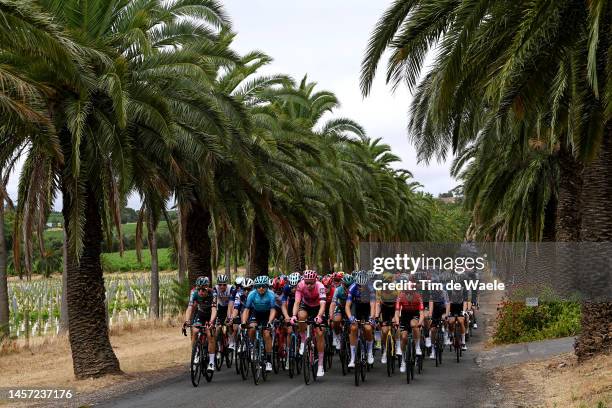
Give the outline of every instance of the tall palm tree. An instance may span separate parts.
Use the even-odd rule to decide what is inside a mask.
[[[449,149],[460,151],[476,139],[495,138],[507,129],[518,129],[519,139],[501,142],[526,144],[542,128],[550,128],[553,144],[559,144],[559,180],[556,206],[556,240],[609,241],[612,236],[612,212],[602,207],[612,191],[612,150],[609,102],[612,95],[608,83],[610,11],[605,2],[585,3],[569,1],[541,2],[506,2],[494,0],[479,2],[411,1],[397,0],[382,17],[373,32],[362,66],[362,91],[367,95],[383,51],[391,49],[386,80],[395,86],[404,80],[417,93],[411,108],[410,132],[423,158],[444,157]],[[612,347],[610,341],[593,341],[594,337],[607,339],[597,321],[589,321],[590,317],[609,318],[610,302],[591,305],[585,304],[583,336],[593,336],[578,343],[599,344],[603,350]],[[437,52],[433,66],[420,82],[425,57],[435,44]],[[589,355],[597,348],[578,346],[578,357]]]

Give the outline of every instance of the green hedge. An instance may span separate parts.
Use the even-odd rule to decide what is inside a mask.
[[[538,307],[527,307],[524,302],[505,300],[498,309],[497,328],[493,338],[495,343],[512,343],[534,341],[578,335],[580,329],[580,322],[581,310],[579,302],[561,301],[542,302]]]

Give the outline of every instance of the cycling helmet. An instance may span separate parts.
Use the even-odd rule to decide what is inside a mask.
[[[217,276],[217,284],[227,284],[229,283],[229,279],[227,275],[222,274]]]
[[[244,288],[252,288],[254,284],[254,283],[253,279],[247,278],[244,281],[244,285],[243,283]]]
[[[257,286],[263,285],[267,287],[269,286],[269,281],[270,283],[269,277],[264,275],[260,275],[262,276],[257,276],[254,281],[254,285]]]
[[[333,274],[333,279],[337,281],[341,281],[344,278],[345,274],[344,272],[340,271]]]
[[[272,284],[273,289],[276,291],[280,290],[280,289],[284,288],[284,287],[286,283],[285,279],[280,277],[274,277]]]
[[[368,280],[373,280],[373,279],[375,275],[375,273],[371,270],[370,270],[366,272],[366,277],[367,275]]]
[[[195,283],[196,287],[200,287],[209,285],[210,283],[209,277],[201,276],[197,278]]]
[[[311,270],[305,270],[303,275],[303,279],[306,280],[316,280],[317,278],[317,274],[315,271]]]
[[[322,283],[325,287],[329,287],[331,284],[332,283],[332,279],[330,275],[327,275],[322,278]]]
[[[301,276],[299,272],[295,272],[291,274],[290,274],[288,278],[289,285],[294,286],[296,286],[299,282],[301,280]]]
[[[235,280],[235,285],[238,286],[243,286],[245,282],[245,278],[243,277],[237,277]]]
[[[353,276],[349,274],[345,274],[343,278],[343,283],[349,286],[353,284],[355,280]]]
[[[368,280],[368,278],[367,274],[361,271],[359,272],[358,272],[354,278],[356,283],[359,285],[363,285],[367,284]]]

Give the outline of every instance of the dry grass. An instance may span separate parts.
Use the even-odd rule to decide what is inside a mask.
[[[27,349],[21,346],[9,345],[0,359],[0,387],[34,387],[38,386],[72,388],[81,393],[91,391],[133,378],[144,373],[185,364],[189,358],[189,340],[180,333],[180,323],[175,320],[166,320],[161,322],[149,321],[139,322],[111,329],[111,343],[120,362],[121,368],[127,376],[110,376],[98,379],[76,380],[73,374],[71,354],[67,337],[63,336],[45,339],[38,344],[33,344]]]
[[[535,362],[529,362],[504,368],[496,371],[495,376],[495,381],[501,384],[511,406],[538,407],[555,408],[553,407],[600,408],[612,407],[612,356],[601,356],[579,365],[573,352],[559,355],[547,360]]]

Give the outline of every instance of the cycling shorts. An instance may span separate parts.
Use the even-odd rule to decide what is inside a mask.
[[[401,311],[400,320],[400,324],[406,331],[409,327],[410,329],[410,324],[411,320],[415,319],[419,319],[421,313],[417,310],[403,310]]]
[[[395,304],[391,304],[391,305],[384,303],[380,303],[381,311],[380,317],[383,323],[390,323],[395,315]]]
[[[228,313],[228,305],[224,305],[226,306],[218,306],[217,309],[217,318],[219,322],[224,322],[227,317]]]
[[[307,318],[308,320],[312,320],[317,316],[319,312],[320,306],[312,307],[301,303],[299,309],[307,312]]]
[[[463,304],[461,303],[462,304],[451,303],[450,308],[450,316],[462,316],[463,308]]]
[[[446,311],[446,307],[444,303],[436,302],[433,305],[433,309],[431,315],[432,320],[440,320],[442,316],[445,312]]]
[[[371,315],[370,314],[370,303],[353,303],[353,314],[354,316],[357,320],[368,321]]]
[[[201,312],[196,310],[196,311],[192,320],[192,324],[195,325],[202,325],[209,322],[211,318],[211,312]]]
[[[258,325],[262,325],[266,326],[268,323],[270,315],[270,311],[259,311],[251,310],[249,320],[249,322],[254,323]]]

